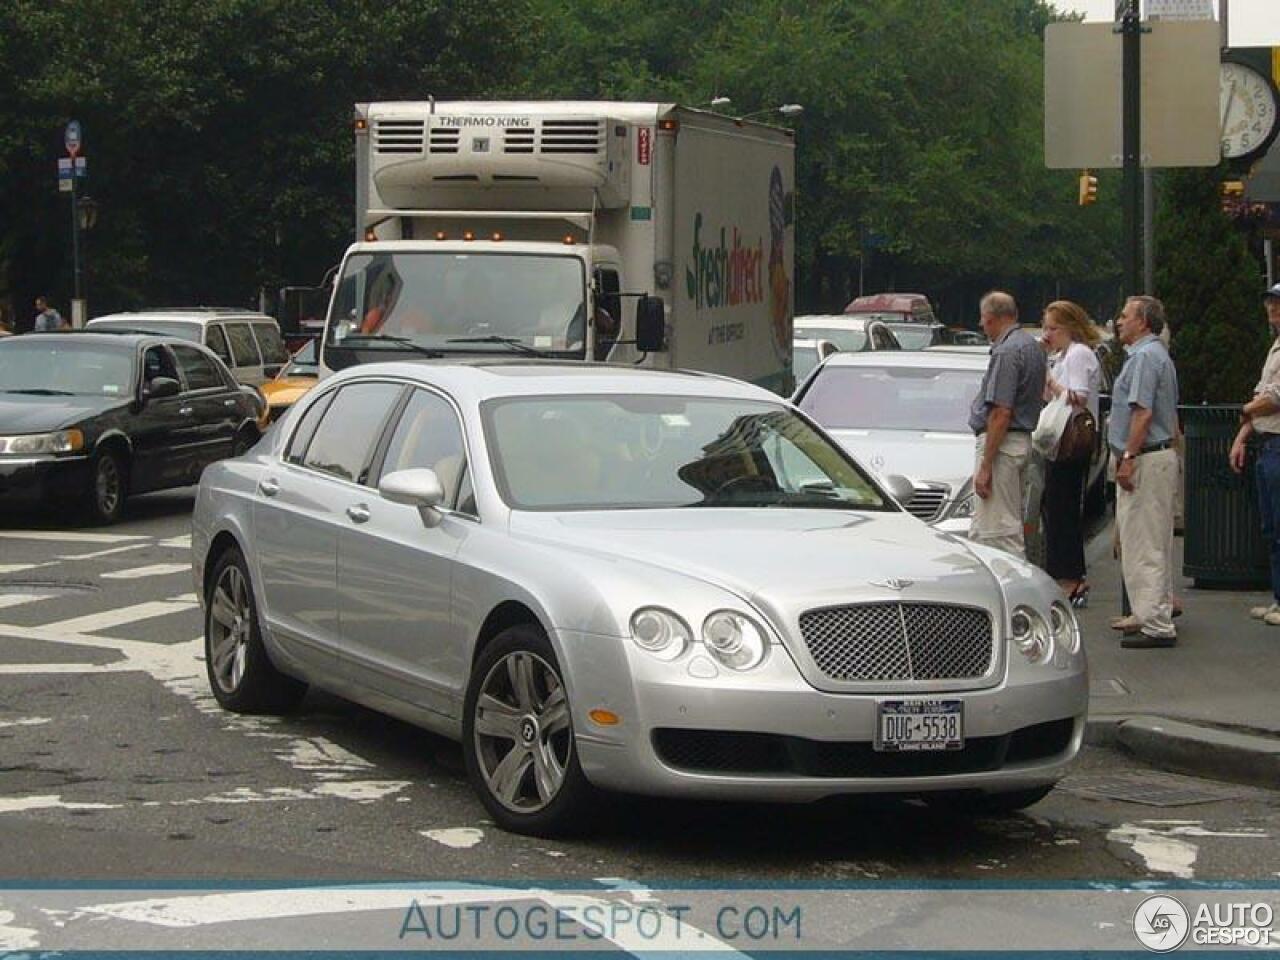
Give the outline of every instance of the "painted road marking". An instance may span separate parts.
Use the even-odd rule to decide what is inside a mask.
[[[44,561],[46,562],[33,563],[0,564],[0,575],[4,575],[23,572],[48,566],[55,565],[56,561]]]
[[[100,574],[103,579],[116,579],[125,580],[138,579],[156,576],[163,576],[181,572],[188,572],[192,569],[190,563],[162,563]]]
[[[57,633],[86,634],[98,632],[115,627],[170,614],[186,612],[198,608],[193,594],[164,601],[149,601],[124,607],[43,625],[46,630]]]
[[[186,534],[159,541],[157,546],[176,549],[191,549],[191,534]]]
[[[151,546],[150,542],[143,542],[123,546],[113,547],[89,553],[60,555],[58,559],[64,561],[77,561],[93,559],[135,550]]]
[[[54,594],[46,592],[47,593],[10,593],[0,594],[0,609],[3,609],[41,600],[50,598]]]
[[[9,539],[20,539],[53,542],[100,544],[119,544],[134,541],[151,539],[144,535],[114,534],[68,531],[22,530],[20,531],[0,531],[0,538]]]

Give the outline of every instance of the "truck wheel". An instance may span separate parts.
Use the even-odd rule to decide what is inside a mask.
[[[580,768],[574,739],[571,712],[557,659],[548,640],[537,627],[521,623],[502,632],[482,652],[474,666],[465,698],[463,748],[469,779],[496,823],[507,831],[543,836],[582,831],[594,791]]]

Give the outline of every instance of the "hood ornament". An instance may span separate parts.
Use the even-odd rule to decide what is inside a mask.
[[[896,591],[900,591],[913,585],[914,581],[907,579],[895,578],[892,578],[880,581],[870,581],[870,586],[884,587]]]

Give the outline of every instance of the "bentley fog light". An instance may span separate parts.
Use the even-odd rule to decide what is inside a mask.
[[[1054,641],[1057,646],[1071,655],[1075,655],[1079,652],[1081,644],[1081,634],[1078,622],[1072,610],[1065,605],[1055,601],[1050,607],[1050,623]]]
[[[1038,612],[1029,607],[1021,606],[1015,609],[1011,618],[1011,623],[1014,642],[1020,652],[1032,663],[1042,663],[1050,658],[1052,651],[1052,635],[1049,626]]]
[[[661,660],[668,661],[676,659],[683,653],[691,641],[691,632],[682,619],[670,612],[659,607],[641,608],[632,615],[630,626],[632,639],[640,648]]]
[[[747,670],[756,666],[763,660],[769,644],[761,628],[750,619],[732,611],[717,611],[708,616],[702,627],[702,635],[704,642],[714,657],[724,665],[737,670]]]

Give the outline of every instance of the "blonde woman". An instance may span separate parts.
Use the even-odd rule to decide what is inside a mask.
[[[1084,555],[1083,494],[1089,463],[1047,461],[1042,505],[1046,552],[1046,571],[1054,577],[1076,607],[1086,606],[1088,595]],[[1053,301],[1045,308],[1042,323],[1043,340],[1050,353],[1045,401],[1064,395],[1073,407],[1088,409],[1098,424],[1101,369],[1094,349],[1099,342],[1099,333],[1085,310],[1071,301]]]

